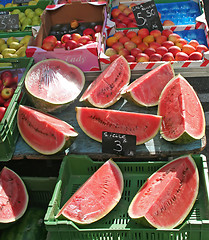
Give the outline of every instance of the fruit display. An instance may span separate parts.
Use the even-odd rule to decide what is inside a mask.
[[[158,229],[172,229],[176,227],[182,223],[188,215],[192,208],[196,200],[198,194],[199,188],[199,175],[197,167],[192,156],[186,155],[175,159],[169,162],[152,174],[142,186],[136,194],[129,206],[128,213],[131,218],[136,220],[142,224],[147,223],[154,227]]]
[[[26,35],[20,39],[16,37],[12,36],[8,37],[7,39],[1,38],[0,39],[0,58],[15,58],[24,57],[26,56],[26,52],[27,46],[31,37],[31,35]]]
[[[196,18],[201,15],[201,12],[199,7],[197,3],[192,1],[185,1],[179,2],[175,1],[177,2],[158,3],[156,4],[156,8],[158,12],[159,16],[160,19],[163,26],[184,25],[191,24],[195,24]],[[111,20],[116,23],[116,28],[137,28],[136,22],[132,9],[132,7],[137,5],[140,3],[135,2],[130,4],[126,3],[125,4],[120,2],[118,6],[111,9]],[[184,16],[183,18],[180,16]]]
[[[42,43],[42,47],[44,50],[51,51],[55,49],[53,48],[63,48],[66,50],[71,50],[82,46],[91,43],[96,42],[97,34],[102,32],[102,23],[100,22],[80,22],[75,19],[76,20],[72,20],[69,24],[57,24],[51,27],[50,31],[48,36],[44,38]]]
[[[0,223],[5,223],[3,224],[14,222],[21,218],[24,214],[28,206],[28,203],[29,199],[27,190],[24,183],[20,177],[13,171],[7,167],[5,167],[1,170],[0,175],[0,200],[1,204],[0,215]]]
[[[166,85],[161,93],[158,108],[158,113],[162,118],[161,133],[162,137],[168,141],[180,144],[189,143],[202,138],[205,134],[205,117],[203,108],[201,103],[196,93],[193,88],[185,78],[179,74],[170,81]]]
[[[120,99],[122,89],[129,84],[130,80],[130,68],[127,61],[126,60],[123,56],[121,56],[118,58],[113,62],[90,84],[83,94],[80,99],[80,102],[84,102],[93,106],[101,108],[106,108],[112,105]]]
[[[55,154],[68,148],[73,142],[78,135],[74,128],[69,124],[53,116],[37,110],[33,108],[21,105],[20,104],[17,116],[17,123],[19,131],[22,137],[33,149],[42,154],[46,155],[50,155]]]
[[[39,26],[41,23],[41,16],[44,10],[39,7],[38,7],[34,9],[30,8],[22,9],[16,8],[10,11],[9,10],[9,14],[17,14],[19,18],[19,30],[17,31],[31,31],[31,26]],[[30,27],[29,28],[29,29],[26,28]],[[11,31],[10,29],[9,31]]]
[[[155,137],[159,131],[161,123],[162,118],[160,116],[149,114],[131,112],[115,110],[94,108],[82,107],[76,107],[76,115],[77,121],[80,127],[84,132],[86,134],[91,138],[97,141],[102,142],[102,132],[106,131],[109,132],[113,132],[123,134],[136,135],[136,145],[142,144]]]
[[[8,2],[4,5],[5,4],[0,4],[0,8],[14,8],[20,6],[33,6],[38,4],[39,0],[30,0],[30,1],[23,3],[13,3],[13,0],[12,2]]]
[[[51,112],[60,111],[65,108],[76,99],[81,92],[84,86],[85,81],[85,77],[83,72],[79,68],[74,65],[62,60],[58,59],[48,59],[39,62],[33,65],[27,73],[25,79],[25,87],[28,97],[35,107],[46,112]]]
[[[143,28],[136,31],[132,30],[126,32],[122,31],[115,32],[113,36],[109,36],[106,40],[106,46],[105,55],[109,57],[111,62],[120,55],[122,55],[126,58],[128,62],[145,62],[168,61],[175,61],[198,60],[202,60],[204,52],[208,52],[208,47],[205,45],[200,43],[195,39],[188,41],[175,32],[170,29],[165,29],[162,31],[156,29],[151,31],[145,28]]]
[[[154,106],[158,105],[160,95],[162,91],[165,86],[175,75],[173,68],[169,61],[159,66],[135,80],[133,82],[123,89],[121,93],[123,97],[132,102],[140,106],[145,106],[147,107]]]
[[[117,205],[121,198],[123,191],[124,185],[122,172],[118,166],[113,160],[109,159],[95,172],[86,180],[83,184],[67,201],[58,213],[56,217],[57,219],[61,216],[80,224],[89,224],[99,220],[105,216]]]
[[[0,122],[3,118],[7,108],[9,105],[16,88],[18,83],[18,76],[15,71],[5,70],[0,73]]]
[[[35,240],[45,240],[46,238],[47,232],[44,225],[44,221],[45,209],[40,207],[34,207],[28,206],[28,207],[24,215],[21,219],[11,226],[1,231],[0,240],[7,240],[11,239],[22,240],[26,239]]]

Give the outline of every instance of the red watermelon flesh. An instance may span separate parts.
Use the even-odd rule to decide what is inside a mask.
[[[124,134],[135,135],[136,137],[136,145],[142,144],[153,138],[158,133],[161,123],[161,116],[123,111],[92,108],[84,107],[76,107],[77,116],[76,114],[78,123],[83,131],[90,137],[102,143],[102,132],[104,131]]]
[[[46,112],[52,112],[60,110],[67,106],[78,97],[84,87],[85,79],[84,73],[77,67],[65,61],[58,59],[47,59],[37,63],[33,65],[27,73],[25,79],[25,88],[29,98],[35,107]]]
[[[155,106],[158,104],[160,95],[162,91],[165,86],[175,75],[174,76],[174,71],[170,63],[170,61],[159,66],[147,73],[140,77],[134,81],[127,87],[123,89],[122,93],[121,93],[123,97],[128,99],[128,100],[132,101],[138,105],[143,106],[149,107],[151,106]]]
[[[17,116],[17,123],[19,131],[22,137],[32,148],[40,153],[47,155],[51,155],[63,150],[64,150],[71,145],[78,134],[73,127],[69,124],[53,116],[27,106],[20,105]]]
[[[117,101],[120,99],[122,89],[129,83],[130,79],[130,68],[128,63],[126,59],[122,56],[120,56],[120,57],[113,61],[88,87],[80,99],[80,102],[84,102],[84,101],[93,106],[101,108],[106,108],[112,105]]]
[[[199,184],[199,177],[197,167],[193,159],[190,155],[186,155],[173,160],[165,165],[156,172],[151,175],[140,189],[133,199],[129,207],[128,212],[130,217],[134,219],[138,219],[142,221],[140,222],[146,221],[154,227],[160,229],[170,229],[174,228],[183,222],[191,210],[196,200],[198,192]]]
[[[184,77],[179,74],[168,83],[165,87],[160,97],[160,100],[158,108],[158,114],[163,117],[162,120],[161,131],[162,137],[168,141],[172,141],[176,143],[188,143],[203,137],[205,133],[205,117],[203,109],[200,101],[197,95],[192,87]]]
[[[6,223],[13,222],[22,217],[26,210],[28,205],[28,195],[27,190],[23,182],[19,176],[13,171],[6,167],[5,167],[1,170],[0,175],[0,222],[2,223]]]
[[[70,220],[77,223],[82,224],[89,224],[99,220],[108,214],[117,204],[121,198],[123,190],[124,184],[123,180],[123,176],[120,169],[117,164],[110,159],[103,164],[80,188],[76,191],[64,205],[57,215],[56,218],[57,218],[61,215]]]

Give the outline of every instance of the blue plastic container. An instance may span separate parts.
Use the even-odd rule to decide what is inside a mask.
[[[162,24],[165,20],[169,20],[173,22],[174,22],[175,25],[184,25],[195,24],[196,18],[201,15],[201,10],[198,4],[199,3],[197,3],[193,1],[182,1],[184,2],[180,2],[162,3],[156,4],[157,10],[160,12],[161,16],[161,20]]]

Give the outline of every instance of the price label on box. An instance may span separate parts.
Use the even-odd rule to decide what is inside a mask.
[[[160,19],[159,16],[154,0],[147,2],[131,7],[134,14],[137,24],[139,29],[143,28],[147,28],[150,31],[157,29],[161,31],[163,30],[162,24]]]
[[[108,153],[115,154],[123,156],[134,156],[136,152],[136,136],[132,135],[122,134],[118,133],[108,132],[104,131],[102,134],[102,152],[104,153]]]
[[[13,14],[11,15],[0,15],[0,30],[18,30],[19,28],[19,15],[17,14]]]

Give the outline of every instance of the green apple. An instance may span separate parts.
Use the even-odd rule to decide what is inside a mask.
[[[16,38],[12,36],[8,38],[7,41],[7,45],[10,45],[11,42],[18,42],[20,41]]]
[[[2,38],[0,38],[0,46],[5,43],[5,40]]]
[[[19,9],[15,9],[10,13],[13,14],[19,14],[21,11]]]
[[[28,8],[24,11],[24,12],[26,16],[30,13],[28,12],[34,11],[32,9]]]
[[[42,16],[40,15],[42,14],[44,10],[40,9],[42,8],[37,8],[36,7],[35,12],[38,16]]]

